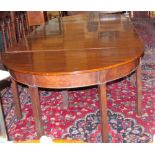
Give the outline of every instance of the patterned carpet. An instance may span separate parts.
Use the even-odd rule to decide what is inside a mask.
[[[153,134],[155,134],[155,61],[155,20],[145,20],[137,20],[133,21],[136,30],[145,44],[145,54],[142,60],[142,82],[143,88],[142,95],[143,93],[142,104],[142,115],[141,117],[136,114],[135,105],[136,90],[135,87],[135,73],[125,78],[109,83],[107,87],[108,111],[109,125],[109,140],[113,143],[145,143],[152,142]],[[99,103],[99,97],[97,87],[91,87],[80,89],[74,89],[69,91],[69,107],[67,110],[63,110],[59,107],[62,103],[62,98],[60,91],[52,90],[40,90],[40,102],[42,110],[42,118],[44,123],[45,135],[52,137],[54,139],[58,139],[62,138],[67,139],[73,139],[91,142],[101,142],[100,118]],[[7,126],[10,141],[11,140],[24,140],[37,139],[32,112],[32,107],[30,98],[26,87],[19,85],[20,97],[22,108],[23,116],[21,120],[17,120],[14,114],[14,108],[11,90],[9,88],[3,97],[3,105]]]

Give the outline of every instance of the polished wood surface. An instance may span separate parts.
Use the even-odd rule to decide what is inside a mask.
[[[43,25],[39,27],[29,35],[27,37],[25,44],[28,44],[28,50],[45,50],[72,49],[95,48],[107,48],[112,47],[110,48],[123,47],[137,47],[142,46],[142,44],[134,30],[129,18],[125,17],[124,15],[114,14],[108,15],[110,14],[101,14],[96,12],[94,13],[90,13],[79,15],[72,16],[68,16],[61,18],[52,19],[48,23]],[[9,50],[14,52],[14,49]],[[20,50],[26,50],[25,48]],[[21,46],[21,44],[18,45]]]
[[[73,75],[87,73],[92,73],[100,71],[108,70],[130,65],[130,63],[135,63],[135,66],[131,67],[132,70],[137,64],[137,60],[142,56],[143,52],[143,48],[113,48],[111,49],[97,49],[69,50],[51,51],[29,52],[22,52],[6,53],[2,55],[2,60],[6,67],[8,67],[10,71],[13,71],[15,75],[15,73],[21,73],[26,75],[31,74],[31,75],[50,76]],[[123,71],[126,72],[126,70]]]
[[[39,104],[39,100],[38,87],[64,89],[82,87],[94,85],[99,85],[100,95],[101,118],[102,140],[104,142],[108,142],[108,127],[106,99],[106,83],[113,80],[123,77],[134,71],[137,73],[137,108],[138,114],[141,114],[141,85],[140,58],[142,57],[144,48],[142,43],[135,32],[129,19],[124,16],[112,15],[92,14],[77,15],[57,19],[63,21],[63,25],[59,24],[52,27],[49,23],[45,26],[41,26],[30,35],[26,37],[28,47],[27,51],[11,51],[2,55],[2,62],[9,70],[14,80],[21,83],[28,85],[33,107],[33,111],[36,127],[38,137],[43,134],[40,105]]]

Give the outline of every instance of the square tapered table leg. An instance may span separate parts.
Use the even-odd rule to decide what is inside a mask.
[[[141,107],[142,97],[142,88],[141,73],[141,65],[139,64],[138,68],[137,66],[136,75],[136,81],[137,91],[137,95],[136,106],[138,115],[141,115],[142,113]]]
[[[37,87],[29,87],[29,91],[31,99],[32,105],[33,114],[34,118],[35,124],[36,129],[38,138],[42,136],[44,132],[43,130],[43,126],[41,114],[41,109],[40,105],[39,92]]]
[[[106,84],[100,84],[99,87],[100,99],[100,103],[101,119],[101,130],[102,138],[102,142],[106,143],[110,142],[108,140],[108,122],[107,109],[107,105],[106,90]]]
[[[17,86],[17,82],[13,79],[11,79],[12,83],[11,82],[11,87],[13,96],[15,108],[15,115],[20,119],[22,116],[21,107],[20,103],[19,94]]]

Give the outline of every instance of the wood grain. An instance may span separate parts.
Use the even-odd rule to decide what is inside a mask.
[[[104,15],[97,13],[91,14],[93,13],[87,13],[85,14],[72,16],[68,16],[61,18],[56,18],[51,20],[47,23],[37,28],[37,29],[27,36],[27,42],[30,50],[36,51],[41,50],[56,50],[79,49],[102,48],[119,48],[124,47],[128,48],[133,47],[139,47],[143,46],[143,44],[136,34],[132,24],[128,18],[122,15],[114,14],[108,15]],[[13,47],[12,49],[7,49],[10,51],[14,51]],[[20,44],[17,45],[25,47]]]

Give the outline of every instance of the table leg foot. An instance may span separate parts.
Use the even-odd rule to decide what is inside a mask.
[[[102,138],[102,142],[107,143],[109,142],[108,137],[108,121],[107,110],[107,106],[106,91],[106,84],[103,84],[99,85],[100,101],[100,105],[101,109],[100,107],[101,115],[101,130]]]
[[[141,74],[141,66],[139,65],[136,71],[136,82],[137,90],[136,103],[136,107],[138,115],[141,115],[142,113],[141,107],[142,95],[142,89]]]
[[[17,85],[17,82],[13,79],[11,79],[12,83],[11,82],[11,87],[13,96],[15,107],[15,115],[20,119],[22,116],[21,108],[19,96]]]
[[[43,126],[41,114],[40,101],[39,96],[39,92],[37,87],[29,87],[29,91],[31,99],[32,105],[33,114],[34,118],[35,124],[36,129],[38,138],[40,138],[43,134]]]

